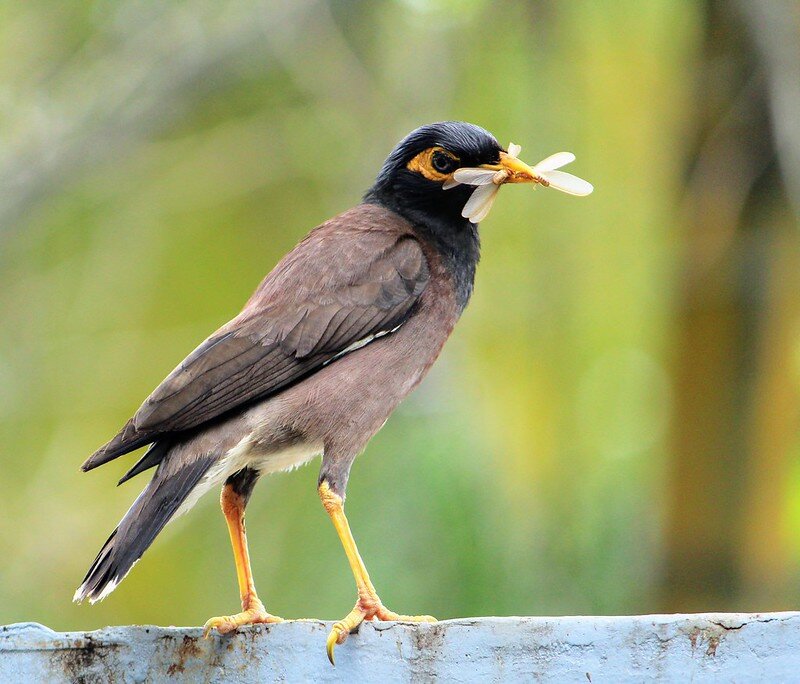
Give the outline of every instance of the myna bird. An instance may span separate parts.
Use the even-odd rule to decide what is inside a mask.
[[[479,257],[478,222],[486,215],[501,184],[528,183],[551,186],[573,194],[589,194],[590,184],[555,169],[575,159],[570,153],[557,153],[532,168],[518,159],[519,147],[511,144],[505,151],[485,129],[464,122],[445,122],[419,127],[394,148],[362,203],[313,229],[264,279],[239,314],[205,340],[154,390],[120,432],[82,465],[85,472],[146,445],[151,446],[119,483],[155,466],[155,474],[100,551],[73,598],[94,602],[105,598],[126,575],[170,519],[188,510],[206,492],[222,484],[221,505],[230,532],[243,612],[207,620],[204,631],[226,633],[248,624],[278,622],[257,596],[249,560],[243,513],[259,476],[292,468],[322,455],[317,491],[340,539],[355,578],[358,598],[353,610],[333,627],[326,646],[332,663],[334,646],[365,620],[433,621],[433,617],[400,615],[383,606],[359,554],[344,512],[345,491],[352,463],[402,399],[417,386],[436,359],[469,300]]]

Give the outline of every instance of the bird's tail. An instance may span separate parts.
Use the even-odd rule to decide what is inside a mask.
[[[103,546],[72,599],[77,602],[87,599],[92,603],[103,599],[111,593],[139,559],[217,459],[217,454],[208,454],[176,467],[171,463],[163,462],[151,481],[135,501]]]

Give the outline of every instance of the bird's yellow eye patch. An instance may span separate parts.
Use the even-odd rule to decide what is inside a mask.
[[[449,179],[454,171],[459,167],[459,160],[456,156],[439,146],[434,146],[421,152],[408,162],[407,169],[413,172],[419,173],[429,180],[439,182],[443,182]]]

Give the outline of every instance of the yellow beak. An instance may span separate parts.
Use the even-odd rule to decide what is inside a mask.
[[[497,164],[484,164],[480,166],[483,168],[503,172],[505,177],[501,179],[500,183],[534,183],[539,181],[539,177],[535,172],[533,168],[515,157],[511,156],[505,152],[500,152],[500,162]]]

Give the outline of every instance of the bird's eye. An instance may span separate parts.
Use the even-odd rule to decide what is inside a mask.
[[[436,182],[442,182],[447,180],[452,172],[458,168],[460,162],[455,156],[440,147],[432,147],[421,152],[408,162],[406,168],[411,171],[420,174],[428,180]]]
[[[457,166],[456,160],[445,152],[437,149],[433,154],[431,160],[431,165],[434,170],[442,174],[448,174],[454,171]]]

